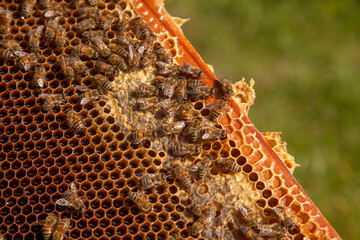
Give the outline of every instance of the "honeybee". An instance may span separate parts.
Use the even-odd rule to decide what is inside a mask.
[[[217,128],[209,126],[205,126],[200,129],[200,135],[201,135],[203,140],[214,140],[223,139],[227,137],[227,133],[226,130],[224,130]]]
[[[40,57],[39,52],[39,48],[40,38],[43,31],[44,26],[42,25],[41,25],[36,28],[32,29],[29,29],[28,35],[29,39],[29,47],[32,52],[35,52],[37,57]]]
[[[128,69],[126,64],[124,60],[118,55],[113,53],[111,53],[107,60],[109,63],[115,66],[119,69],[124,72],[127,72]]]
[[[7,59],[13,59],[17,57],[12,51],[4,48],[0,48],[0,57],[6,60]]]
[[[67,99],[68,98],[64,95],[66,94],[53,94],[43,93],[38,96],[42,98],[46,100],[45,101],[42,106],[43,110],[48,112],[52,110],[56,105],[60,105],[64,104]]]
[[[93,7],[83,6],[78,9],[78,11],[79,17],[88,18],[97,18],[100,13],[99,9],[97,7]]]
[[[72,67],[70,66],[69,57],[67,57],[61,56],[60,61],[62,68],[63,71],[66,76],[70,81],[74,79],[75,77],[75,73]]]
[[[0,32],[1,34],[5,34],[9,32],[12,16],[10,11],[3,9],[5,8],[0,7]]]
[[[165,76],[171,74],[176,74],[178,70],[178,66],[173,64],[169,64],[161,61],[156,61],[155,66],[157,70],[160,75],[164,75]]]
[[[118,20],[119,18],[118,25],[118,31],[121,32],[126,32],[128,29],[128,24],[131,17],[131,16],[128,12],[123,10],[120,4],[118,4],[117,6]]]
[[[30,53],[30,54],[24,57],[19,59],[17,64],[19,65],[17,66],[25,71],[29,71],[29,70],[33,64],[34,65],[37,62],[38,58],[35,53]]]
[[[172,97],[175,91],[176,83],[175,85],[176,81],[174,78],[166,78],[165,83],[164,81],[163,92],[164,96],[168,97]]]
[[[208,155],[203,158],[196,164],[190,169],[192,170],[190,171],[195,172],[196,170],[198,179],[204,179],[204,178],[206,175],[211,164],[212,160],[211,161],[212,157],[209,155]]]
[[[95,60],[95,66],[99,72],[104,74],[107,75],[112,75],[110,74],[116,75],[118,74],[118,70],[113,66],[102,61],[97,60],[96,62]]]
[[[148,98],[144,99],[144,98],[137,99],[136,104],[136,105],[139,111],[140,110],[144,110],[154,107],[159,101],[160,100],[156,97],[151,97],[153,98]]]
[[[156,131],[150,130],[137,130],[135,131],[129,135],[128,139],[131,141],[133,141],[134,144],[139,144],[143,141],[147,139],[154,139],[158,136],[157,135]]]
[[[217,102],[212,105],[212,108],[210,112],[209,120],[212,121],[217,121],[218,118],[223,110],[226,106],[227,104],[227,100],[226,98],[222,98]]]
[[[109,14],[104,14],[99,16],[97,19],[97,20],[99,23],[99,28],[106,32],[110,29],[112,24],[114,23],[116,19],[112,14],[108,13]]]
[[[205,211],[206,210],[205,206],[200,205],[196,204],[192,204],[187,207],[187,210],[196,217],[199,218],[204,217]]]
[[[133,96],[136,97],[148,97],[156,95],[156,87],[151,85],[148,85],[143,83],[141,84],[140,84],[138,88],[134,91],[133,92]]]
[[[168,99],[165,100],[160,102],[157,106],[159,108],[158,115],[158,116],[163,118],[164,117],[174,117],[175,113],[174,108],[176,107],[173,102]],[[157,94],[157,89],[156,92]]]
[[[62,50],[63,50],[63,49],[65,45],[65,38],[66,40],[65,36],[66,30],[63,28],[58,28],[58,30],[56,32],[55,39],[55,43],[56,47]]]
[[[178,144],[174,144],[171,148],[170,146],[170,151],[173,155],[177,156],[181,156],[185,155],[190,154],[198,155],[200,152],[200,146],[196,145],[189,144],[187,145],[179,143],[176,143]]]
[[[7,49],[15,56],[19,56],[19,54],[24,53],[23,50],[23,49],[16,41],[12,40],[0,40],[0,46],[1,46]]]
[[[103,93],[101,90],[102,89],[90,89],[86,87],[77,85],[76,88],[83,92],[80,96],[80,104],[83,105],[87,104],[89,102],[94,100],[98,100],[98,99],[102,97],[100,96],[104,94]]]
[[[50,41],[54,40],[56,32],[59,27],[59,21],[60,17],[55,17],[57,18],[48,20],[45,32],[45,37],[46,41],[50,42]]]
[[[100,2],[100,0],[87,0],[87,2],[86,0],[87,4],[91,5],[89,6],[94,6],[99,4]]]
[[[178,67],[178,72],[179,70],[180,75],[183,75],[192,78],[202,78],[204,74],[203,73],[200,69],[190,64],[186,64]]]
[[[244,219],[248,221],[248,220],[252,219],[251,218],[254,214],[253,210],[250,207],[246,206],[241,206],[239,209],[240,212]]]
[[[148,39],[151,33],[147,26],[144,22],[141,17],[136,17],[132,19],[131,22],[134,26],[135,28],[135,32],[139,39],[142,40]]]
[[[175,90],[174,89],[175,93],[174,95],[177,101],[181,102],[187,99],[187,95],[186,86],[187,84],[185,79],[181,79],[179,80],[178,81]]]
[[[96,34],[83,33],[83,35],[89,39],[94,46],[96,46],[97,51],[99,51],[100,55],[104,58],[110,57],[111,51],[104,42],[102,37],[100,35]]]
[[[231,97],[233,94],[233,89],[232,84],[229,79],[224,78],[220,77],[218,77],[218,82],[220,83],[223,94],[227,97]]]
[[[149,66],[150,65],[152,60],[151,61],[151,56],[148,54],[145,55],[144,53],[139,63],[139,68],[142,69],[143,69]]]
[[[160,43],[156,42],[154,45],[154,48],[153,48],[157,58],[157,61],[166,63],[167,64],[172,64],[173,62],[173,61],[170,55]]]
[[[70,127],[74,127],[76,130],[83,131],[84,129],[83,117],[78,114],[74,111],[69,109],[66,110],[68,111],[65,111],[68,124]]]
[[[218,168],[230,171],[230,172],[237,173],[241,171],[241,169],[236,163],[229,159],[217,159],[215,162],[215,164]]]
[[[84,203],[77,194],[77,188],[75,184],[76,183],[71,183],[70,186],[70,191],[67,191],[63,193],[63,198],[57,200],[56,203],[57,205],[64,206],[70,206],[79,211],[84,211],[86,207]]]
[[[109,47],[111,50],[112,51],[118,55],[123,59],[125,60],[125,61],[129,59],[129,55],[128,51],[124,48],[114,43],[111,43],[109,46]]]
[[[96,23],[95,19],[91,18],[86,18],[88,19],[85,19],[79,22],[74,26],[74,30],[77,31],[83,31],[93,29],[96,27]]]
[[[158,91],[163,93],[165,97],[170,97],[174,94],[176,83],[175,85],[176,80],[175,79],[170,77],[171,78],[157,77],[155,80],[156,87]]]
[[[133,39],[131,35],[123,33],[119,34],[121,35],[116,35],[116,39],[117,43],[121,45],[122,46],[124,46],[135,45],[136,41],[135,43],[136,40]],[[136,50],[136,47],[135,48]]]
[[[63,235],[67,232],[70,227],[70,220],[66,218],[65,218],[58,221],[54,233],[53,231],[52,239],[55,240],[62,240],[66,237]]]
[[[189,189],[191,185],[191,179],[190,177],[184,169],[182,165],[178,162],[177,162],[173,164],[172,165],[170,171],[171,176],[175,179],[178,179],[181,185],[187,189]]]
[[[61,5],[57,3],[51,3],[47,5],[46,10],[44,13],[44,17],[47,18],[51,18],[55,17],[60,16],[65,12],[65,6]]]
[[[255,230],[257,230],[258,234],[263,237],[272,237],[282,233],[286,231],[286,227],[285,227],[280,224],[275,223],[273,224],[258,224],[255,226]]]
[[[147,200],[144,194],[139,190],[136,191],[138,192],[131,192],[129,195],[130,199],[137,204],[140,210],[141,211],[145,213],[149,213],[151,210],[151,206],[149,202]]]
[[[183,120],[186,124],[190,124],[191,123],[193,119],[193,115],[192,113],[193,107],[191,103],[190,102],[183,104],[183,107],[181,115],[182,122]]]
[[[188,91],[188,94],[190,98],[194,98],[196,100],[201,99],[205,99],[209,97],[215,93],[214,89],[208,86],[202,86],[200,87],[194,88]]]
[[[84,75],[88,75],[89,71],[89,70],[83,61],[80,60],[79,56],[75,54],[76,55],[68,57],[68,60],[69,64],[75,71],[76,72],[82,73]]]
[[[189,135],[189,139],[193,144],[198,138],[199,134],[199,130],[198,130],[202,123],[202,119],[201,118],[197,118],[193,119],[192,118],[191,112],[185,112],[185,118],[190,118],[191,116],[191,119],[189,120],[187,128],[184,130],[183,135],[185,136]],[[190,116],[187,114],[190,113]]]
[[[202,223],[197,221],[198,222],[194,222],[189,228],[189,229],[191,236],[196,237],[200,235],[203,229],[203,225]]]
[[[171,134],[175,133],[179,133],[184,126],[185,126],[185,122],[181,121],[176,121],[178,122],[174,122],[163,125],[161,125],[157,131],[158,133],[158,137],[160,137]]]
[[[75,48],[75,52],[80,56],[84,56],[88,58],[97,58],[98,56],[98,52],[92,47],[88,45],[81,43]]]
[[[283,225],[287,228],[291,230],[295,228],[296,226],[296,224],[292,217],[286,210],[282,208],[276,207],[274,208],[273,209],[273,214],[280,220],[282,225]]]
[[[165,173],[161,172],[160,173],[154,174],[147,174],[142,177],[139,181],[139,183],[141,186],[143,190],[149,189],[150,188],[154,186],[162,183],[166,183],[166,177]]]
[[[204,83],[197,79],[191,79],[188,81],[188,85],[186,85],[190,88],[194,88],[203,87],[204,85]]]
[[[22,5],[22,14],[23,18],[28,18],[32,12],[36,3],[36,0],[25,0]]]
[[[241,232],[245,238],[246,237],[247,239],[254,240],[259,240],[263,239],[255,232],[255,230],[250,227],[246,225],[240,225],[239,227]]]
[[[46,218],[43,223],[42,234],[44,240],[49,240],[51,237],[55,229],[56,224],[58,220],[58,218],[55,214],[51,213],[46,217]]]
[[[139,65],[140,57],[139,53],[135,50],[132,44],[130,44],[129,47],[129,55],[130,57],[128,61],[129,62],[129,66],[131,71],[135,71],[138,67]]]
[[[108,80],[104,75],[98,74],[95,76],[95,80],[98,84],[99,83],[100,86],[107,91],[113,91],[113,89],[110,82]]]
[[[35,69],[33,77],[33,81],[32,82],[34,86],[38,87],[43,88],[45,84],[45,72],[46,72],[44,67],[42,63],[36,63]]]

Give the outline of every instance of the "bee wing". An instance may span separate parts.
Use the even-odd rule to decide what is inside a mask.
[[[161,61],[157,61],[155,64],[160,67],[170,67],[171,65],[167,63]]]
[[[39,96],[40,98],[45,99],[49,98],[50,97],[55,96],[55,94],[43,93],[42,92]]]
[[[129,48],[129,53],[131,60],[134,56],[134,50],[132,45],[130,43]]]
[[[146,138],[142,138],[140,139],[136,139],[132,142],[137,145],[144,141]]]
[[[137,193],[142,197],[140,198],[145,198],[145,196],[143,192],[139,189],[138,188]]]
[[[71,203],[63,198],[59,199],[56,201],[57,206],[58,205],[63,206],[68,206],[66,207],[70,206],[73,206]]]
[[[143,45],[139,47],[138,52],[140,56],[142,56],[144,52],[145,48],[145,46]]]
[[[169,85],[165,87],[164,91],[164,95],[169,96],[167,97],[171,97],[174,93],[175,89],[175,85],[171,84],[167,84]]]
[[[13,54],[18,57],[25,57],[29,55],[28,53],[21,51],[14,51]]]
[[[213,134],[209,133],[205,133],[202,137],[203,140],[205,140],[213,138]]]
[[[66,64],[67,58],[66,60],[64,56],[61,56],[60,61],[62,68],[65,69],[66,68]]]
[[[174,125],[173,131],[178,131],[185,127],[185,122],[183,121],[177,121],[179,122],[175,122]]]
[[[92,98],[83,98],[80,103],[81,105],[85,105],[86,104],[92,100]]]
[[[191,129],[192,129],[193,125],[192,127],[192,123],[191,123],[187,126],[186,127],[183,132],[184,137],[185,136],[189,134]]]
[[[75,183],[72,182],[70,185],[70,189],[72,193],[73,191],[74,195],[75,193],[77,197],[77,192],[78,190]]]
[[[43,31],[44,27],[44,25],[41,25],[37,27],[39,28],[36,29],[36,35],[37,33],[39,37]]]
[[[74,87],[81,91],[90,91],[90,89],[84,86],[80,85],[77,85]]]
[[[184,96],[184,100],[187,100],[188,98],[188,94],[186,90],[185,91]]]
[[[218,102],[214,102],[210,104],[207,104],[205,107],[209,109],[211,109],[215,107],[217,103]]]
[[[196,172],[198,169],[200,165],[201,161],[199,161],[193,165],[190,169],[191,172]]]

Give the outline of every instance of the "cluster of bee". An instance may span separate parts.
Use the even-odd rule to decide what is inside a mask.
[[[264,237],[271,239],[288,240],[292,239],[287,233],[288,230],[293,230],[296,226],[295,222],[291,216],[285,208],[275,207],[273,210],[273,215],[278,219],[280,223],[267,224],[257,223],[253,218],[254,213],[253,213],[252,209],[246,206],[242,206],[240,210],[242,216],[245,220],[246,224],[239,226],[242,235],[248,239],[255,240],[260,240]]]
[[[17,66],[25,72],[32,71],[32,85],[41,89],[46,87],[46,71],[41,60],[40,41],[44,39],[49,47],[52,43],[56,49],[64,50],[66,46],[72,49],[71,54],[62,53],[57,63],[68,81],[72,81],[77,78],[89,78],[98,87],[90,88],[80,85],[74,87],[81,92],[79,99],[81,106],[111,95],[115,100],[119,91],[128,91],[128,99],[124,100],[135,114],[151,113],[152,128],[134,126],[126,138],[129,142],[138,145],[147,141],[161,141],[163,150],[168,153],[168,159],[163,164],[165,171],[152,174],[144,174],[139,180],[139,186],[133,191],[129,193],[129,197],[143,213],[149,213],[153,208],[143,192],[158,185],[168,186],[167,177],[176,180],[187,193],[191,193],[193,184],[203,181],[208,175],[209,170],[212,166],[229,173],[239,173],[241,169],[232,158],[219,158],[209,154],[201,156],[201,144],[205,141],[223,140],[227,138],[226,130],[219,128],[218,120],[221,114],[225,112],[228,98],[233,95],[232,83],[226,78],[218,77],[217,82],[219,90],[206,86],[202,80],[204,73],[196,67],[188,63],[178,65],[172,61],[172,57],[157,39],[142,19],[124,10],[118,5],[116,11],[109,13],[102,13],[97,6],[101,0],[87,0],[85,5],[76,0],[68,4],[78,13],[78,21],[73,27],[85,41],[74,47],[66,45],[66,30],[60,22],[67,9],[66,5],[56,3],[49,0],[24,0],[22,7],[22,17],[28,18],[36,6],[44,11],[47,24],[28,29],[28,54],[15,40],[5,39],[0,41],[0,57],[4,59],[17,59]],[[273,213],[279,220],[281,224],[259,224],[252,220],[252,212],[250,208],[243,208],[241,212],[246,222],[240,229],[242,235],[248,239],[258,240],[264,237],[285,240],[290,239],[285,230],[294,228],[295,224],[285,209],[275,208]],[[192,222],[187,226],[192,237],[198,237],[206,224],[216,216],[216,210],[208,206],[192,203],[186,209],[191,216]],[[60,218],[54,214],[49,214],[43,223],[42,235],[45,240],[52,239],[56,240],[63,239],[70,228],[70,219]],[[71,183],[70,190],[64,193],[62,198],[56,201],[57,205],[70,207],[78,211],[85,211],[86,205],[78,195],[75,183]],[[152,74],[150,81],[136,83],[127,90],[115,89],[114,80],[141,71]],[[56,107],[62,108],[69,98],[63,93],[54,94],[42,93],[38,96],[44,100],[42,105],[43,111],[50,112]],[[85,125],[82,116],[70,108],[65,108],[64,112],[69,125],[79,131],[84,131]],[[10,11],[0,8],[0,33],[5,34],[9,32],[11,17]],[[203,117],[194,107],[194,101],[202,101],[210,113]],[[206,105],[207,100],[215,95],[221,96],[219,100],[211,104]],[[109,30],[116,32],[114,41],[106,40]],[[168,239],[180,239],[176,234],[171,234]],[[187,159],[192,161],[190,169],[185,163]]]

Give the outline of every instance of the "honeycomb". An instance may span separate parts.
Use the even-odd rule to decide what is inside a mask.
[[[61,239],[54,234],[59,228],[60,234],[72,239],[297,239],[341,239],[326,220],[291,174],[297,166],[278,133],[259,133],[247,117],[247,113],[255,98],[252,80],[249,85],[243,79],[232,86],[232,96],[227,95],[221,80],[214,75],[212,67],[204,63],[182,34],[180,27],[187,20],[171,17],[165,10],[162,1],[61,1],[17,1],[5,0],[0,3],[1,45],[0,71],[1,75],[0,144],[0,233],[4,239],[41,239],[49,216],[57,216],[48,238]],[[73,203],[66,207],[61,203],[68,193],[73,193],[77,200],[85,204],[84,212],[76,210]],[[55,24],[55,32],[50,41],[44,37],[50,25]],[[124,56],[113,50],[112,46],[121,46],[128,56]],[[95,17],[81,15],[84,10],[94,9]],[[21,46],[21,50],[7,46],[10,39]],[[92,56],[86,56],[78,49],[82,46],[89,47],[86,52]],[[217,108],[220,101],[227,101],[227,106]],[[40,30],[38,38],[30,33]],[[60,228],[70,220],[70,227]],[[211,132],[199,133],[205,127]],[[75,76],[71,76],[66,70],[73,71]],[[207,96],[204,91],[215,91]],[[191,83],[200,85],[192,89]],[[221,118],[213,117],[215,111]]]

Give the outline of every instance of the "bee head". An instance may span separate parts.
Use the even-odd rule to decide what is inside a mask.
[[[222,130],[221,133],[221,138],[226,138],[227,137],[227,133],[226,130]]]

